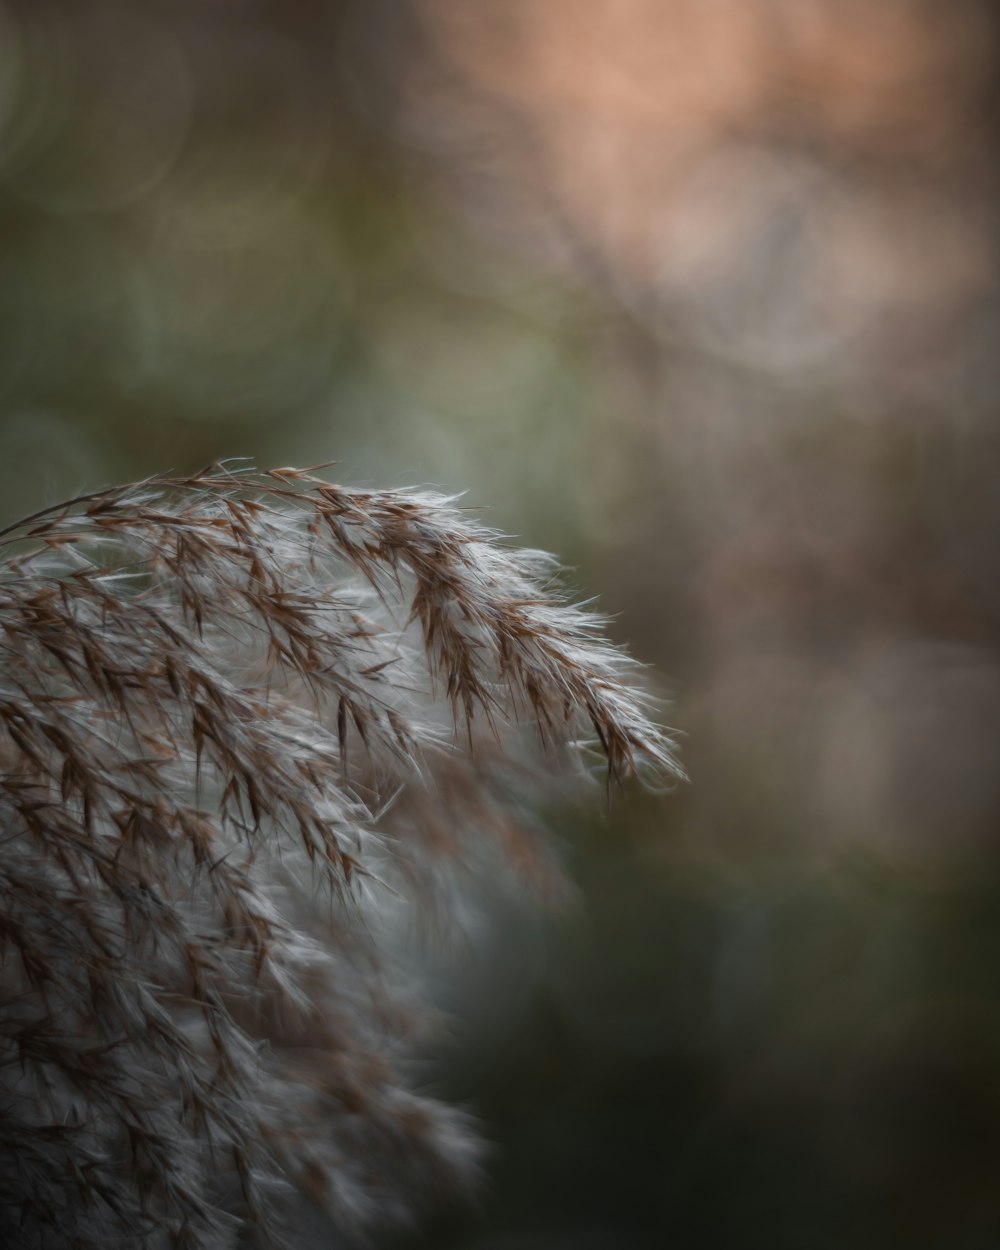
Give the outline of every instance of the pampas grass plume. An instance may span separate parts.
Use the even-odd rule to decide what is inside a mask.
[[[391,898],[429,907],[435,888],[484,838],[529,872],[545,860],[519,814],[528,777],[538,787],[538,736],[546,751],[545,777],[591,774],[598,754],[610,785],[631,775],[678,776],[670,743],[654,725],[629,659],[602,637],[602,620],[563,597],[550,556],[509,546],[440,494],[349,489],[300,470],[253,471],[218,465],[190,477],[160,478],[97,492],[49,509],[0,533],[0,1245],[15,1247],[169,1247],[173,1250],[285,1243],[289,1211],[305,1197],[350,1231],[410,1218],[422,1200],[466,1186],[478,1166],[475,1136],[462,1114],[406,1088],[406,1039],[418,1017],[381,956],[379,918]]]

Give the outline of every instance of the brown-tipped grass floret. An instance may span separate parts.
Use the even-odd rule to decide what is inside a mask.
[[[436,493],[349,489],[292,468],[259,473],[216,466],[189,478],[161,478],[95,493],[52,508],[0,533],[0,1244],[15,1247],[231,1247],[252,1237],[281,1246],[290,1196],[303,1195],[353,1231],[377,1219],[406,1219],[420,1197],[461,1186],[476,1169],[476,1140],[460,1113],[406,1090],[402,1072],[408,1013],[379,956],[379,918],[388,898],[427,899],[424,887],[486,836],[520,864],[537,858],[517,814],[527,762],[524,725],[543,740],[548,757],[586,774],[598,749],[610,783],[636,772],[677,775],[669,743],[651,722],[629,658],[601,637],[601,619],[568,603],[555,587],[551,557],[512,548]]]

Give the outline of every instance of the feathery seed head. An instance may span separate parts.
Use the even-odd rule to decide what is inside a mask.
[[[463,1185],[477,1167],[474,1137],[461,1114],[407,1091],[400,1071],[410,1015],[378,956],[375,921],[389,891],[419,890],[461,857],[475,835],[492,837],[511,862],[539,862],[518,815],[516,773],[526,767],[516,726],[530,723],[569,769],[599,746],[611,784],[633,774],[680,776],[670,743],[650,721],[646,695],[631,681],[634,663],[601,636],[601,618],[568,603],[553,586],[552,557],[509,547],[440,494],[349,489],[289,467],[263,473],[215,466],[191,477],[162,478],[97,492],[40,513],[0,533],[0,1055],[0,1233],[10,1246],[96,1245],[115,1235],[149,1247],[235,1246],[242,1226],[281,1245],[282,1209],[296,1189],[350,1228],[411,1214],[416,1195]]]

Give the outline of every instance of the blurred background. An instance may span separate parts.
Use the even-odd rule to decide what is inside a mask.
[[[660,674],[693,783],[665,799],[633,794],[606,813],[556,818],[578,901],[559,912],[493,899],[493,925],[440,979],[455,1023],[420,1071],[431,1086],[473,1108],[493,1146],[479,1209],[448,1214],[405,1245],[473,1250],[818,1250],[910,1247],[993,1250],[1000,1242],[1000,439],[994,414],[1000,382],[1000,184],[997,157],[1000,14],[979,0],[343,0],[0,0],[0,513],[4,521],[103,483],[245,455],[263,466],[335,460],[343,481],[465,489],[491,522],[573,565],[573,581],[616,617],[612,632]]]

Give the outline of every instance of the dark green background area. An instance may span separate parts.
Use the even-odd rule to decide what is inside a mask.
[[[996,411],[1000,196],[995,169],[997,27],[992,7],[966,0],[942,10],[911,0],[868,6],[815,0],[811,36],[785,0],[719,7],[708,29],[689,0],[495,2],[354,0],[108,4],[10,0],[0,6],[0,524],[100,484],[242,456],[262,466],[338,461],[330,476],[387,485],[432,484],[459,493],[520,542],[557,551],[668,697],[692,783],[665,797],[636,793],[553,816],[574,899],[560,908],[483,892],[488,925],[457,955],[435,954],[440,999],[454,1022],[421,1061],[420,1080],[471,1108],[491,1146],[479,1207],[443,1213],[403,1245],[478,1250],[912,1250],[990,1250],[1000,1243],[1000,489]],[[747,66],[752,85],[735,96],[719,65]]]

